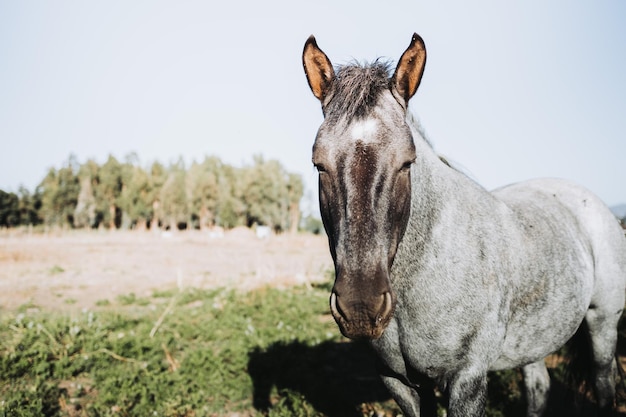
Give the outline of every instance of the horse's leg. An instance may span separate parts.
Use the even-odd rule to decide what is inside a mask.
[[[420,398],[416,390],[406,385],[395,377],[381,375],[381,379],[393,398],[401,409],[404,415],[408,417],[420,417]],[[424,417],[430,417],[425,412]]]
[[[614,405],[615,391],[615,386],[617,378],[617,366],[615,358],[615,352],[618,335],[617,334],[617,324],[622,310],[617,311],[617,306],[613,311],[592,307],[587,312],[585,318],[589,330],[593,359],[593,382],[598,406],[602,414],[609,414]]]
[[[522,369],[524,379],[525,391],[527,403],[527,417],[541,417],[547,405],[547,400],[550,387],[550,379],[544,360],[542,360],[526,365]]]
[[[625,241],[621,231],[614,227],[614,220],[613,216],[607,216],[603,225],[599,216],[590,224],[594,226],[591,233],[594,262],[594,286],[590,304],[585,316],[585,320],[590,338],[593,358],[594,386],[597,403],[601,415],[609,415],[615,401],[615,387],[617,380],[617,365],[615,355],[618,336],[617,327],[625,304],[626,264]]]
[[[486,370],[480,373],[464,371],[459,373],[451,383],[449,388],[449,417],[483,417],[485,414],[485,410],[487,395],[487,375]]]

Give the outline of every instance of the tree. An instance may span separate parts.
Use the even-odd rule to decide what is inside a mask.
[[[216,223],[220,205],[220,201],[223,197],[224,192],[229,190],[224,185],[224,165],[218,157],[206,157],[202,163],[198,163],[194,162],[187,173],[186,181],[187,191],[187,197],[189,204],[189,212],[193,217],[197,218],[198,225],[201,230]]]
[[[21,186],[18,191],[20,218],[20,225],[39,225],[42,221],[38,213],[41,207],[41,197],[37,194],[31,194],[25,187]]]
[[[216,211],[216,224],[228,229],[247,224],[246,205],[244,201],[245,185],[245,180],[243,177],[243,170],[227,165],[223,165],[221,175],[218,182],[218,201]]]
[[[304,184],[301,176],[297,174],[292,173],[288,174],[287,187],[287,194],[289,209],[289,229],[292,234],[297,232],[300,219],[300,202],[303,196],[304,190]]]
[[[244,186],[242,196],[246,206],[247,216],[247,226],[251,226],[254,224],[266,225],[273,228],[279,223],[278,216],[278,210],[279,198],[276,191],[280,188],[280,171],[278,165],[266,162],[263,157],[256,154],[253,158],[253,166],[242,168],[242,175]]]
[[[179,224],[187,223],[188,219],[188,210],[187,197],[185,189],[185,171],[183,161],[179,159],[179,162],[170,166],[167,178],[159,193],[161,217],[172,231],[177,229]]]
[[[129,223],[139,229],[147,229],[149,220],[153,217],[152,201],[150,185],[150,178],[147,172],[139,166],[125,166],[129,172],[124,177],[129,179],[125,179],[119,201],[120,206]]]
[[[256,155],[253,159],[253,166],[242,169],[242,176],[244,183],[242,197],[246,207],[248,227],[255,223],[269,226],[278,231],[297,230],[299,215],[299,204],[303,191],[302,179],[297,175],[288,173],[277,160],[266,161],[262,156]]]
[[[309,214],[303,220],[302,228],[306,231],[315,234],[320,234],[324,231],[324,227],[322,221],[318,218]]]
[[[110,228],[146,228],[149,222],[151,228],[156,229],[162,224],[173,229],[182,226],[203,228],[217,225],[229,228],[241,225],[267,225],[277,231],[297,231],[300,215],[299,203],[303,193],[303,184],[300,176],[286,171],[277,160],[266,160],[260,155],[253,156],[253,164],[239,168],[224,163],[217,157],[205,157],[201,163],[194,162],[187,170],[182,159],[167,167],[156,161],[146,170],[139,165],[139,159],[135,153],[130,153],[121,164],[112,154],[102,166],[90,158],[82,166],[72,154],[59,170],[51,167],[32,195],[23,186],[17,195],[5,192],[0,203],[3,225],[12,226],[43,223],[47,226],[68,227],[98,227],[104,224]],[[14,204],[17,197],[17,210]]]
[[[78,228],[91,228],[96,226],[96,209],[97,205],[92,186],[92,179],[91,175],[84,175],[84,173],[80,181],[80,191],[77,198],[77,202],[74,214],[74,226]]]
[[[82,207],[87,210],[84,214],[87,216],[81,219],[89,224],[77,225],[77,227],[90,227],[97,228],[102,224],[108,211],[108,207],[104,202],[104,197],[100,194],[103,190],[100,186],[100,166],[94,159],[90,159],[80,166],[78,176],[80,179],[81,189],[77,203],[77,208],[80,203],[82,198],[84,206]],[[90,206],[93,202],[93,212],[92,214]],[[89,198],[90,190],[93,201]],[[89,179],[90,185],[84,183]]]
[[[150,169],[146,198],[150,205],[151,218],[150,221],[150,229],[154,230],[158,229],[162,219],[160,207],[161,202],[160,197],[161,190],[167,178],[167,169],[159,162],[155,160]]]
[[[13,227],[18,226],[20,222],[19,199],[17,195],[13,193],[8,193],[0,189],[0,227]]]
[[[50,168],[44,178],[38,186],[37,191],[42,197],[42,202],[41,213],[46,226],[58,225],[61,223],[60,218],[60,213],[61,207],[56,205],[57,200],[56,196],[59,188],[58,179],[58,174],[55,168]]]
[[[72,227],[73,225],[74,212],[77,202],[80,186],[77,175],[79,166],[76,157],[71,154],[65,166],[57,171],[53,168],[49,169],[48,173],[37,188],[37,194],[41,195],[41,211],[44,222],[47,226]]]
[[[100,197],[100,208],[104,216],[104,222],[108,224],[109,229],[114,229],[120,225],[121,221],[121,212],[118,206],[118,199],[121,194],[123,182],[122,181],[122,167],[115,157],[109,155],[108,159],[100,168],[98,178],[99,178],[97,195]]]

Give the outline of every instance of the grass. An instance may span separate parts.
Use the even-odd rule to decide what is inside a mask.
[[[57,265],[53,265],[48,271],[49,275],[54,275],[59,274],[65,272],[64,268],[61,267]]]
[[[327,319],[327,292],[303,287],[285,291],[266,289],[245,293],[228,290],[207,290],[190,289],[180,292],[152,294],[156,305],[147,305],[146,300],[131,294],[108,304],[101,302],[98,312],[60,313],[41,312],[31,304],[11,314],[4,314],[0,322],[0,416],[122,415],[133,416],[222,416],[237,412],[252,416],[264,411],[272,415],[292,415],[308,409],[310,415],[321,415],[305,397],[312,387],[290,384],[322,365],[322,358],[335,346],[349,345],[341,342],[334,323]],[[314,384],[321,385],[318,373],[308,378]],[[170,302],[158,302],[166,297]]]
[[[287,290],[265,289],[243,293],[225,289],[211,290],[160,291],[144,299],[131,294],[110,302],[99,302],[98,312],[56,313],[44,312],[29,304],[13,313],[4,313],[0,320],[0,416],[256,416],[395,416],[400,412],[378,379],[373,355],[365,345],[344,342],[328,313],[328,285],[313,288],[299,287]],[[523,401],[518,389],[519,371],[491,374],[488,417],[523,416]]]

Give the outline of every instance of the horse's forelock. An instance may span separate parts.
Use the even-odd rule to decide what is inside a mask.
[[[381,92],[389,88],[389,82],[391,63],[379,59],[370,64],[361,64],[357,62],[337,68],[334,82],[332,95],[326,107],[325,112],[329,117],[338,118],[344,117],[348,120],[365,117],[371,108],[376,105]]]
[[[379,58],[369,65],[356,62],[335,68],[336,74],[330,101],[326,104],[325,115],[336,123],[341,119],[348,122],[367,116],[373,107],[375,107],[382,92],[388,89],[392,66],[392,62]],[[413,133],[415,139],[421,139],[432,148],[432,144],[419,120],[408,110],[406,120]]]

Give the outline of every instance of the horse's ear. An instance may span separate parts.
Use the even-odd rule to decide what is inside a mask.
[[[332,64],[324,52],[318,47],[314,36],[312,34],[307,40],[304,47],[302,59],[304,68],[310,88],[315,96],[321,101],[325,98],[329,91],[333,79],[335,75]]]
[[[426,61],[426,49],[423,39],[416,33],[414,33],[410,45],[402,55],[399,61],[392,79],[392,84],[404,100],[408,103],[409,99],[414,95],[420,83],[423,73]]]

